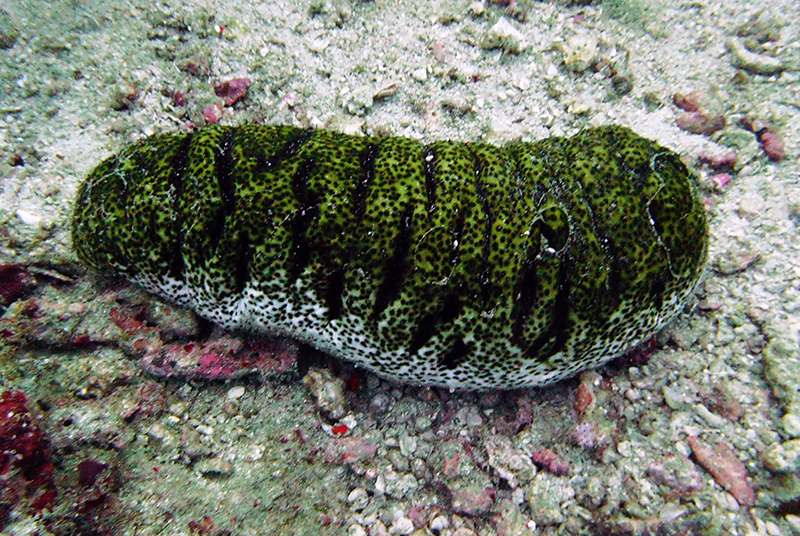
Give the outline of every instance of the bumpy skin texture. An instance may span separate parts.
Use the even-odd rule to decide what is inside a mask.
[[[196,132],[155,136],[103,161],[81,185],[74,214],[72,242],[80,259],[99,270],[119,274],[228,328],[284,334],[400,381],[464,388],[508,388],[549,383],[609,360],[657,332],[681,310],[698,281],[706,258],[708,240],[705,207],[696,192],[693,178],[676,154],[619,126],[588,129],[572,138],[555,138],[503,147],[440,140],[428,145],[409,139],[356,137],[323,130],[254,125],[234,128],[214,126]]]

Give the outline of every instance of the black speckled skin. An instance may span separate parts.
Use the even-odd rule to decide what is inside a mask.
[[[708,240],[705,207],[695,191],[694,179],[676,154],[619,126],[588,129],[572,138],[555,138],[503,147],[442,141],[425,145],[411,139],[356,137],[323,130],[254,125],[241,127],[208,127],[197,132],[157,136],[133,146],[99,164],[79,190],[73,221],[73,244],[80,259],[98,270],[120,274],[226,327],[288,335],[400,381],[464,388],[507,388],[548,383],[609,360],[658,331],[681,310],[698,281],[706,258]]]

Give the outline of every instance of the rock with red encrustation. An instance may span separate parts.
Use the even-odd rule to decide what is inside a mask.
[[[225,106],[230,106],[242,98],[247,94],[247,89],[253,84],[249,78],[235,78],[215,86],[215,94],[219,97],[224,99]]]
[[[95,295],[85,302],[75,301],[75,289],[43,285],[39,290],[36,297],[17,301],[10,305],[3,317],[4,338],[18,344],[27,344],[34,347],[54,349],[69,349],[94,345],[113,345],[130,340],[133,333],[142,338],[139,328],[143,327],[143,321],[136,316],[141,316],[141,312],[129,311],[127,306],[119,304],[117,292],[108,291]]]
[[[4,391],[0,397],[0,477],[0,497],[3,503],[0,507],[10,510],[20,504],[37,511],[52,508],[57,492],[54,477],[54,467],[49,445],[39,427],[36,419],[29,413],[27,396],[19,391]],[[0,515],[0,531],[4,530],[7,518]]]
[[[21,264],[0,264],[0,311],[15,301],[29,293],[36,285],[36,281],[32,274],[28,271],[27,267]]]
[[[125,286],[101,292],[85,303],[70,302],[69,295],[59,289],[49,287],[43,296],[14,302],[4,316],[0,329],[5,340],[17,345],[26,344],[33,347],[70,349],[78,347],[116,347],[130,357],[139,358],[142,368],[153,376],[161,378],[223,380],[254,374],[265,377],[277,375],[294,369],[298,347],[284,341],[262,340],[245,342],[241,339],[216,332],[207,340],[191,342],[199,333],[199,324],[194,314],[152,298],[135,287]],[[98,383],[100,391],[92,395],[93,386],[84,382],[85,393],[75,393],[81,398],[103,397],[109,391]]]
[[[159,378],[187,380],[226,380],[252,375],[268,377],[282,374],[295,369],[297,354],[297,346],[287,341],[266,339],[258,341],[245,342],[241,339],[227,335],[222,335],[205,341],[187,342],[163,345],[148,352],[140,361],[142,368],[148,373]]]

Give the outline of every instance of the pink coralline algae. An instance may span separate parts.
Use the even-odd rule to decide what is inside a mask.
[[[0,479],[0,531],[4,528],[8,513],[25,498],[30,508],[38,511],[51,508],[56,496],[56,488],[54,480],[54,468],[48,444],[36,422],[27,409],[27,398],[24,393],[17,391],[6,391],[0,397],[0,475],[4,478]]]
[[[282,341],[269,340],[245,343],[240,339],[225,335],[218,338],[203,342],[168,344],[153,350],[143,357],[140,362],[144,370],[155,377],[185,380],[227,380],[254,374],[268,376],[276,375],[292,370],[296,360],[296,347]]]
[[[582,448],[588,449],[596,447],[598,443],[597,435],[595,432],[593,423],[587,422],[582,422],[575,425],[574,438],[577,445]]]

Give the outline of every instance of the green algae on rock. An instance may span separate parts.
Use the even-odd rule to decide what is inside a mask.
[[[707,254],[708,236],[705,208],[691,175],[678,155],[620,126],[588,129],[571,138],[554,137],[533,143],[516,143],[502,148],[484,144],[438,141],[428,144],[400,137],[361,137],[292,127],[251,125],[240,127],[209,126],[196,132],[155,136],[122,151],[97,166],[79,189],[73,221],[73,243],[79,259],[100,271],[121,274],[150,291],[190,308],[225,328],[287,335],[399,381],[459,388],[510,388],[550,383],[612,359],[658,331],[680,312],[699,280]]]

